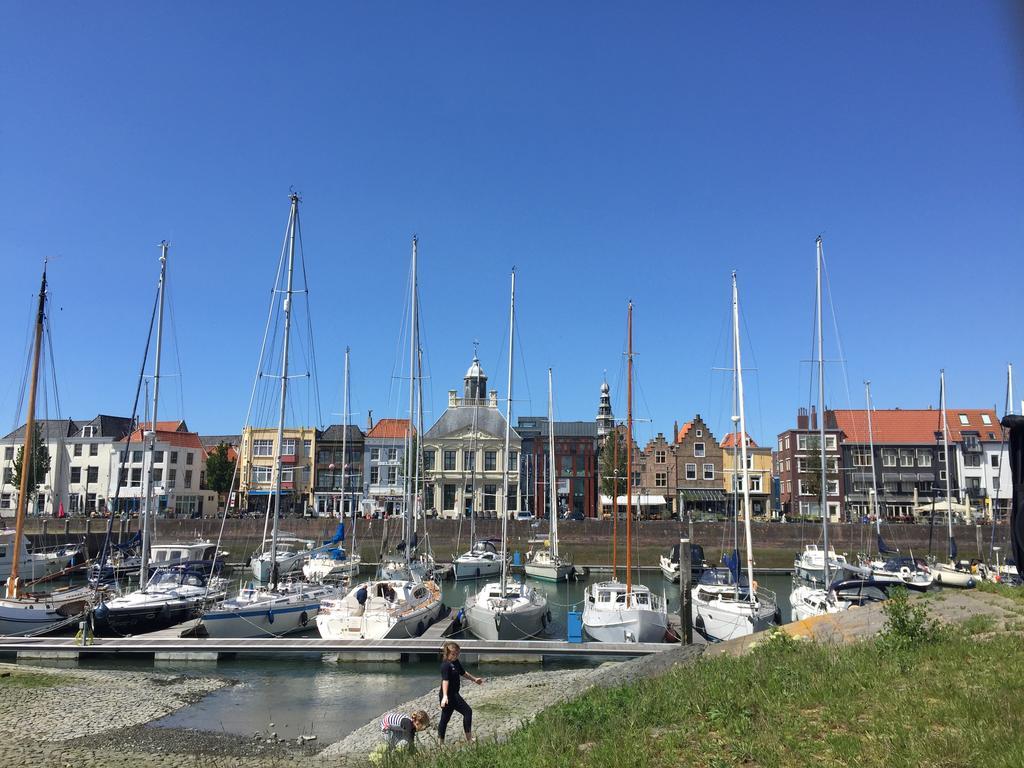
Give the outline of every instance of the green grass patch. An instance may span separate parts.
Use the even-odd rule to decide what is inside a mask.
[[[1013,601],[1019,605],[1024,607],[1024,588],[982,581],[976,587],[978,591],[998,595]]]
[[[65,675],[12,670],[0,672],[0,690],[45,688],[56,687],[68,682],[73,679]]]
[[[972,634],[982,623],[972,622],[960,630],[941,629],[913,603],[893,608],[886,637],[842,647],[778,640],[763,643],[746,656],[708,658],[653,679],[643,679],[622,687],[593,690],[576,699],[544,710],[535,721],[500,744],[490,743],[419,759],[418,764],[447,768],[519,768],[523,766],[605,768],[733,767],[804,768],[811,766],[857,766],[861,768],[984,765],[988,768],[1019,766],[1024,749],[1024,708],[1007,705],[1024,698],[1024,676],[1010,673],[1024,667],[1024,638],[1013,635],[984,640]],[[482,711],[474,726],[482,735],[487,732],[486,714]]]

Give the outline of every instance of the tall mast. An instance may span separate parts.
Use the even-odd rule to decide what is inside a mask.
[[[632,334],[632,302],[629,300],[627,330],[628,336],[627,359],[627,411],[626,460],[627,464],[626,491],[627,500],[625,569],[626,573],[626,604],[628,608],[631,604],[632,579],[631,568],[632,564],[631,555],[632,484],[632,385],[633,363]]]
[[[618,491],[618,453],[619,435],[617,426],[613,423],[613,429],[612,433],[613,439],[613,473],[612,528],[613,538],[612,561],[612,577],[613,581],[617,580],[617,550],[618,544],[617,531],[618,509],[617,497]]]
[[[870,468],[872,481],[872,507],[871,512],[875,515],[876,521],[876,532],[880,537],[881,533],[880,525],[881,521],[878,505],[878,491],[875,470],[872,413],[872,405],[870,389],[870,381],[865,381],[865,387],[869,443]]]
[[[822,239],[820,234],[816,241],[817,263],[816,273],[817,277],[816,306],[818,339],[819,415],[819,434],[821,457],[821,496],[823,532],[824,566],[824,589],[828,591],[830,584],[829,561],[828,526],[829,521],[827,499],[828,490],[827,481],[827,457],[825,439],[825,413],[822,302],[822,278],[823,256]]]
[[[412,480],[413,454],[413,427],[415,416],[415,391],[417,335],[417,252],[418,240],[414,234],[412,241],[411,313],[410,317],[409,380],[408,419],[406,446],[405,497],[405,556],[407,562],[411,561],[412,534],[413,530],[414,508]]]
[[[548,412],[550,480],[549,484],[550,512],[550,521],[551,553],[554,558],[558,558],[558,512],[557,503],[555,445],[553,411],[553,393],[552,370],[549,366],[548,377]]]
[[[341,503],[341,518],[344,523],[346,508],[346,473],[348,457],[347,452],[347,444],[349,397],[349,362],[350,348],[346,345],[344,359],[343,428],[342,441]],[[354,544],[355,518],[353,514],[353,542]]]
[[[45,314],[46,281],[46,265],[44,261],[36,318],[32,368],[29,391],[28,409],[22,451],[21,473],[17,503],[15,531],[10,574],[7,584],[6,595],[9,599],[17,598],[19,590],[18,572],[27,502],[28,476],[34,469],[34,451],[35,407],[41,346]]]
[[[298,224],[298,210],[299,196],[293,192],[290,196],[291,205],[289,221],[289,250],[286,294],[283,302],[284,324],[280,389],[279,419],[276,439],[274,511],[271,544],[271,570],[270,587],[276,587],[278,580],[277,549],[278,545],[282,479],[282,459],[283,438],[286,410],[291,319],[292,314],[293,276],[294,270],[296,231]]]
[[[501,573],[500,580],[502,597],[506,594],[507,578],[507,542],[509,479],[509,463],[511,432],[511,410],[513,391],[513,368],[515,317],[515,269],[513,268],[511,278],[511,290],[509,324],[509,343],[507,395],[506,402],[506,421],[503,463],[504,467],[503,476],[503,505],[502,526]]]
[[[425,470],[423,459],[424,444],[423,437],[425,433],[424,424],[423,387],[422,359],[423,355],[422,348],[418,342],[417,347],[417,433],[418,439],[416,443],[415,462],[415,471],[414,504],[419,502],[423,517],[424,541],[427,547],[426,554],[431,555],[426,526],[426,512],[425,507],[420,501],[421,489],[425,488],[426,483]],[[417,340],[418,336],[418,322],[417,324]]]
[[[149,430],[145,434],[147,444],[148,464],[145,479],[140,555],[140,569],[139,574],[140,588],[144,588],[148,580],[150,541],[150,529],[151,499],[153,491],[153,470],[157,429],[162,342],[166,272],[166,268],[169,245],[167,241],[162,241],[160,245],[161,252],[160,261],[161,266],[158,289],[158,306],[152,410],[152,420],[149,425]]]
[[[946,498],[947,510],[948,550],[951,561],[953,558],[952,508],[951,503],[951,470],[949,458],[948,426],[946,408],[946,400],[944,378],[944,368],[940,373],[940,405],[942,429],[944,458],[946,474]]]
[[[1007,399],[1006,397],[1007,406],[1004,410],[1007,412],[1003,415],[1014,413],[1014,406],[1013,399],[1014,395],[1013,386],[1013,376],[1012,363],[1008,363],[1007,368]]]
[[[753,560],[749,474],[747,462],[747,449],[743,382],[739,328],[738,295],[736,275],[735,270],[732,275],[734,339],[737,391],[739,410],[739,434],[743,484],[744,528],[745,528],[749,602],[753,604],[756,600],[753,572]]]

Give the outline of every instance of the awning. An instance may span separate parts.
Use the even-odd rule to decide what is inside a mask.
[[[632,497],[632,504],[638,506],[660,506],[668,503],[664,496],[654,495],[644,495],[634,494]],[[601,502],[602,506],[611,506],[613,502],[611,496],[601,495]],[[621,495],[617,497],[617,502],[619,506],[625,506],[627,503],[627,495]]]
[[[923,481],[934,481],[935,477],[934,473],[918,473],[917,476],[918,480]]]
[[[882,482],[898,482],[900,478],[899,473],[882,473]]]
[[[853,473],[851,476],[852,481],[857,482],[872,482],[872,475],[869,473]]]
[[[917,474],[912,472],[908,473],[905,472],[900,474],[900,480],[904,482],[916,482],[918,478],[917,479]]]
[[[255,496],[274,495],[278,492],[274,490],[252,490],[248,491],[248,496]],[[281,493],[283,495],[288,495],[292,492],[289,490],[282,490]]]
[[[682,489],[680,492],[681,498],[685,501],[708,502],[724,502],[727,498],[724,490],[718,489]]]

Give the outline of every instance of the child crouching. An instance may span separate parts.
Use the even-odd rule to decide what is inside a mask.
[[[414,745],[415,734],[426,729],[430,723],[429,715],[422,709],[409,714],[393,711],[385,714],[381,721],[381,731],[385,741],[385,747],[386,751],[412,749]]]

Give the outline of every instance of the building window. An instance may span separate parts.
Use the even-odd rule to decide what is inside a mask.
[[[992,468],[997,469],[1000,465],[999,458],[999,454],[990,454],[990,459]]]
[[[271,440],[267,439],[258,439],[253,441],[253,456],[260,457],[269,457],[273,455],[273,444]]]
[[[184,483],[186,487],[191,488],[192,484],[192,480],[193,472],[192,470],[186,470],[184,474]]]
[[[900,450],[900,466],[905,467],[914,467],[914,455],[913,451],[907,450]]]
[[[98,456],[98,444],[94,443],[89,443],[89,456],[94,457]]]
[[[803,473],[809,471],[807,461],[804,457],[797,457],[797,473]]]
[[[496,471],[496,463],[497,451],[489,450],[484,453],[485,462],[484,469],[486,471]]]
[[[429,449],[424,451],[423,456],[424,470],[431,471],[435,469],[435,450]],[[432,504],[429,504],[428,507],[432,507]]]
[[[434,486],[431,484],[427,484],[424,489],[424,508],[426,509],[433,510],[435,501],[434,496]]]
[[[941,451],[943,452],[938,452],[937,456],[939,463],[945,463],[946,459],[946,455],[945,451]]]
[[[715,471],[714,464],[710,463],[704,463],[703,466],[703,480],[714,480],[715,476]]]
[[[919,467],[931,467],[932,463],[932,456],[930,451],[924,450],[919,450],[917,453],[917,462]]]
[[[809,495],[809,491],[805,484],[804,480],[800,479],[798,482],[798,495],[804,496]]]
[[[694,457],[705,457],[705,443],[699,442],[694,444]]]
[[[991,478],[991,483],[993,491],[1000,491],[1000,478],[998,477]]]
[[[305,456],[311,456],[311,440],[303,440],[303,448]]]
[[[839,480],[827,480],[827,496],[839,496]]]
[[[443,511],[450,511],[455,509],[456,487],[454,484],[444,484],[443,489]]]
[[[655,486],[663,488],[667,486],[667,473],[663,472],[655,473]]]
[[[283,467],[280,471],[280,478],[282,483],[294,483],[294,467]],[[186,478],[188,473],[186,471]]]
[[[508,483],[508,493],[506,499],[506,510],[513,511],[518,509],[517,492],[518,487],[516,483]]]
[[[153,478],[153,483],[162,482],[162,469],[158,468],[153,468],[152,472]]]
[[[964,455],[964,467],[981,467],[981,455],[974,453],[969,453]]]
[[[143,460],[143,451],[139,450],[133,450],[132,453],[132,463],[141,463]]]
[[[443,467],[444,471],[454,471],[456,468],[456,450],[445,450],[443,454]]]
[[[519,455],[518,451],[514,450],[510,450],[508,457],[508,471],[513,472],[517,472],[519,468]]]
[[[946,480],[947,474],[946,470],[942,469],[944,470],[940,470],[939,475],[939,480],[944,482]]]
[[[295,438],[284,438],[282,441],[281,455],[288,456],[294,456],[296,452],[296,444],[297,442]]]
[[[252,482],[255,484],[268,484],[271,480],[271,468],[267,466],[253,466],[252,471]],[[175,470],[171,470],[171,474],[172,476]]]
[[[3,493],[0,497],[0,508],[5,509],[10,509],[11,507],[12,495],[9,493]]]
[[[751,491],[754,492],[761,492],[762,488],[761,483],[761,475],[750,475]]]
[[[94,483],[98,482],[98,476],[99,468],[95,466],[91,466],[87,468],[87,483]]]
[[[387,461],[398,461],[398,451],[397,447],[387,448]]]
[[[81,467],[70,467],[70,483],[81,483]]]
[[[685,476],[687,480],[696,480],[696,463],[687,463],[685,466]]]
[[[863,448],[855,448],[853,454],[853,465],[856,467],[868,467],[871,463],[871,457],[869,449]]]
[[[695,436],[698,437],[703,437],[703,433],[702,429],[696,429],[695,432]]]
[[[379,481],[379,467],[373,465],[370,470],[370,485],[377,485]]]
[[[393,486],[397,484],[397,475],[398,467],[387,467],[387,483],[389,486]]]
[[[797,434],[797,451],[806,451],[808,448],[808,435],[804,434]]]
[[[130,480],[131,487],[141,487],[141,469],[137,468],[133,468],[131,471],[131,482]]]
[[[370,455],[371,461],[379,461],[380,455],[380,449],[376,447],[370,449]]]
[[[897,456],[895,451],[891,450],[885,450],[882,454],[882,463],[884,467],[895,467],[897,464]]]
[[[193,453],[189,451],[190,452],[186,452],[186,465],[193,465],[194,455]]]
[[[830,434],[825,437],[826,450],[833,451],[837,449],[836,435]]]
[[[969,425],[969,420],[966,414],[961,413],[959,416],[959,421],[962,426],[966,426]]]
[[[82,444],[76,443],[73,447],[73,455],[76,457],[82,457]],[[13,459],[13,449],[9,447],[5,449],[5,459]]]
[[[153,460],[152,458],[153,463],[162,463],[164,460],[164,451],[160,450],[154,450],[153,455]]]
[[[484,484],[484,496],[483,505],[484,511],[496,511],[497,487],[495,484]]]
[[[169,486],[173,488],[176,484],[176,469],[170,469],[168,472],[168,482]],[[268,466],[267,471],[267,482],[269,482],[270,473],[270,469]]]
[[[666,464],[666,450],[655,450],[655,464]]]
[[[170,463],[173,464],[177,464],[178,462],[178,452],[176,451],[171,451],[170,454]]]
[[[465,471],[471,471],[475,470],[475,452],[470,450],[463,450],[463,467]]]

